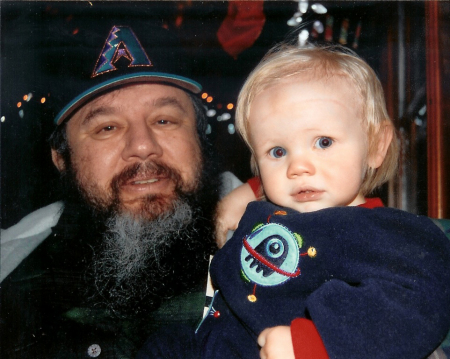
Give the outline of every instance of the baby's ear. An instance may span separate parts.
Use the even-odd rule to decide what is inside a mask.
[[[376,151],[373,151],[370,155],[369,153],[368,164],[369,167],[375,169],[380,167],[384,160],[386,156],[389,147],[393,138],[394,133],[394,129],[392,124],[388,121],[384,121],[380,126],[377,136],[377,142],[373,145],[376,146]]]
[[[54,164],[57,168],[59,172],[63,172],[65,169],[65,162],[62,155],[55,150],[56,149],[51,149],[52,160]]]

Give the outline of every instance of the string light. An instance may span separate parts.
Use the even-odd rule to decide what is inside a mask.
[[[296,22],[294,18],[290,18],[287,22],[287,25],[292,26],[296,26],[297,23]]]
[[[326,7],[320,4],[316,3],[317,4],[313,4],[311,7],[314,12],[318,14],[323,14],[327,13],[327,11]]]
[[[303,14],[307,12],[308,8],[308,1],[304,0],[300,0],[298,6],[299,12],[301,12]]]
[[[318,21],[315,21],[313,25],[314,30],[318,32],[316,33],[322,34],[324,30],[324,26],[323,26],[322,22]]]
[[[216,115],[216,110],[214,109],[208,109],[206,114],[207,114],[208,117],[212,117]]]
[[[419,111],[419,115],[422,116],[426,113],[427,108],[425,104]]]
[[[226,112],[218,116],[216,112],[224,107],[228,110],[233,110],[235,105],[231,101],[225,105],[218,103],[213,105],[214,108],[209,108],[210,105],[204,105],[206,112],[206,116],[210,118],[217,116],[216,119],[218,122],[231,120],[232,116],[230,113]],[[206,92],[204,92],[199,96],[208,103],[213,103],[214,98]],[[235,134],[235,129],[234,124],[228,124],[227,131],[231,134]],[[209,123],[205,134],[211,134],[212,130],[211,124],[210,126]]]
[[[222,119],[222,121],[226,121],[230,119],[231,119],[231,115],[228,113],[223,113],[221,117]]]
[[[309,32],[305,29],[303,30],[302,30],[298,36],[298,40],[299,44],[300,47],[305,46],[307,40],[309,36]]]
[[[294,14],[287,22],[288,25],[294,27],[299,25],[303,20],[303,16],[308,10],[309,6],[309,2],[305,0],[298,0],[298,11],[294,13]],[[309,7],[317,14],[323,14],[327,13],[326,7],[319,3],[314,3]],[[323,33],[323,23],[316,21],[313,26],[312,37],[317,37],[317,34]],[[309,31],[307,38],[302,37],[301,40],[300,46],[304,46],[309,37]],[[306,36],[306,33],[303,33],[303,36]]]

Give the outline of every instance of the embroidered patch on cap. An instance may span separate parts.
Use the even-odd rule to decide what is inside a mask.
[[[117,70],[116,64],[120,59],[124,58],[129,61],[128,67],[144,66],[149,67],[153,66],[145,51],[131,28],[126,26],[113,26],[110,32],[92,73],[91,78],[95,77],[103,73]]]

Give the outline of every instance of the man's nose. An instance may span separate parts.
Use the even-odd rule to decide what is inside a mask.
[[[304,154],[296,155],[292,157],[289,161],[287,172],[287,178],[293,178],[304,175],[314,175],[316,171],[314,164],[310,156],[306,153]]]
[[[125,147],[123,151],[123,159],[128,160],[134,158],[145,160],[150,157],[160,157],[163,152],[162,148],[158,140],[157,134],[150,128],[145,124],[141,124],[139,125],[134,125],[129,128],[126,135],[126,143]]]

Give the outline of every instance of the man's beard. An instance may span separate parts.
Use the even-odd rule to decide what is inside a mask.
[[[112,178],[109,190],[107,191],[98,187],[97,184],[87,180],[77,174],[77,170],[73,169],[77,188],[84,199],[89,205],[93,211],[102,216],[114,216],[118,213],[129,213],[120,197],[120,188],[137,177],[137,176],[162,177],[168,180],[174,185],[174,191],[171,195],[151,194],[135,200],[139,202],[139,209],[133,215],[137,218],[152,220],[172,209],[173,205],[173,200],[180,196],[187,195],[193,192],[199,186],[200,178],[192,178],[190,183],[184,182],[177,170],[157,161],[149,161],[131,164]],[[201,168],[196,168],[199,177],[201,173]]]
[[[92,263],[92,273],[96,291],[93,299],[99,304],[106,305],[114,311],[122,313],[137,312],[158,305],[161,300],[194,287],[199,278],[206,278],[206,264],[208,256],[212,252],[211,237],[205,237],[206,233],[197,229],[195,218],[200,211],[192,207],[187,200],[177,199],[173,204],[173,208],[152,221],[141,219],[125,214],[118,214],[109,218],[106,223],[107,230],[103,237],[103,241],[94,255],[94,259]]]
[[[186,190],[177,171],[162,164],[152,164],[145,166],[147,170],[152,167],[172,179],[175,184],[174,197],[169,199],[158,196],[149,196],[142,200],[140,213],[126,211],[120,203],[118,187],[129,178],[133,178],[140,169],[134,166],[128,168],[112,180],[112,195],[109,200],[99,199],[92,187],[82,185],[77,179],[76,169],[69,165],[65,175],[66,190],[69,189],[71,200],[77,202],[80,207],[88,207],[95,221],[100,222],[105,226],[100,243],[93,247],[94,255],[86,273],[89,288],[94,288],[93,292],[89,293],[90,300],[95,306],[107,307],[117,314],[137,313],[153,309],[159,305],[163,299],[191,290],[206,280],[208,257],[214,251],[212,219],[214,206],[217,201],[217,181],[213,170],[204,170],[193,189]]]

